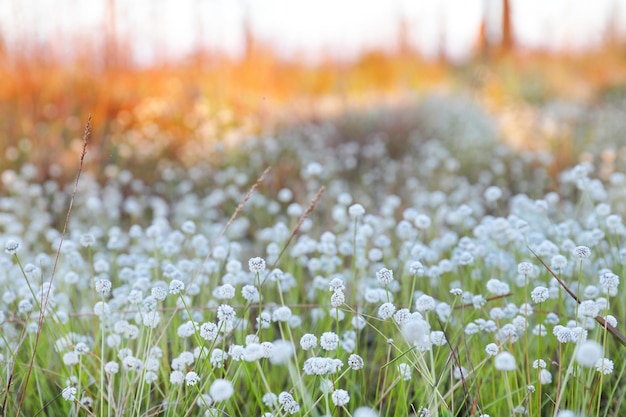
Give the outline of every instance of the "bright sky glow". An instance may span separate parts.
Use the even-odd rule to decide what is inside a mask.
[[[484,7],[488,7],[491,15],[498,15],[499,0],[254,0],[115,0],[117,35],[130,46],[137,62],[148,63],[163,57],[181,58],[198,48],[219,49],[236,56],[244,50],[244,24],[246,20],[256,39],[272,46],[284,56],[303,55],[312,60],[329,55],[336,58],[351,58],[368,49],[394,48],[398,39],[399,21],[408,25],[409,42],[427,56],[437,56],[442,41],[448,55],[454,59],[463,59],[469,55],[475,43]],[[513,18],[516,40],[520,46],[558,50],[592,47],[601,43],[608,20],[613,16],[617,27],[626,35],[626,2],[621,0],[512,0]],[[66,48],[64,53],[71,55],[73,43],[78,39],[97,48],[103,44],[107,0],[1,0],[0,5],[0,33],[10,51],[25,44]]]

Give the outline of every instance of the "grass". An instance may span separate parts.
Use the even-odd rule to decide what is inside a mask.
[[[621,381],[626,370],[621,332],[625,301],[617,276],[623,274],[622,178],[616,170],[606,180],[596,177],[602,166],[582,165],[565,169],[555,182],[541,153],[519,153],[467,128],[448,131],[441,139],[423,133],[442,132],[441,121],[428,116],[390,142],[372,134],[347,147],[329,123],[309,124],[263,140],[249,139],[243,151],[223,150],[221,161],[189,167],[165,163],[156,168],[156,182],[146,183],[129,171],[106,167],[106,183],[85,172],[74,193],[53,178],[40,184],[35,166],[24,164],[19,171],[4,170],[1,230],[6,252],[2,258],[2,408],[4,415],[255,415],[396,415],[479,416],[483,415],[620,416],[626,409]],[[457,118],[454,102],[438,99],[418,110],[426,115]],[[66,213],[67,231],[57,232],[53,221]],[[485,123],[478,114],[466,112],[468,126]],[[511,166],[520,175],[514,180],[499,166]],[[362,122],[376,127],[376,115],[363,117]],[[446,140],[458,147],[452,155]],[[405,153],[395,150],[402,139]]]

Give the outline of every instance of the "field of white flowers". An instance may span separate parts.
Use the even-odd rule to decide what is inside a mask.
[[[72,201],[74,183],[60,184],[60,166],[43,169],[25,162],[16,170],[2,170],[0,188],[0,407],[3,416],[423,416],[626,416],[625,347],[621,333],[626,315],[626,296],[619,284],[625,265],[626,174],[620,171],[624,155],[618,148],[604,150],[603,157],[554,171],[552,153],[513,150],[500,139],[492,120],[467,102],[435,99],[402,116],[414,120],[412,129],[393,129],[400,121],[382,111],[346,121],[300,125],[270,137],[250,138],[230,147],[216,146],[204,161],[187,167],[172,161],[158,161],[147,182],[145,174],[121,163],[96,169],[86,164]],[[63,229],[71,200],[73,204],[64,236]]]

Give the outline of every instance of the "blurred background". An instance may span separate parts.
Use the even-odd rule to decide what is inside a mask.
[[[559,149],[565,159],[591,147],[602,138],[620,136],[626,89],[626,0],[440,0],[340,0],[238,0],[2,0],[0,7],[0,164],[10,167],[27,161],[45,166],[75,160],[87,114],[94,114],[94,140],[90,156],[102,166],[113,163],[147,163],[168,157],[189,165],[209,155],[214,144],[234,146],[250,135],[271,134],[285,127],[323,120],[342,120],[346,114],[366,114],[374,109],[390,109],[396,114],[414,111],[426,97],[441,96],[477,109],[494,119],[502,138],[517,147]],[[411,116],[393,122],[411,124]]]

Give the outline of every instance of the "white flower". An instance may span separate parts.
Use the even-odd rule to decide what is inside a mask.
[[[225,379],[216,379],[211,385],[209,392],[210,395],[215,402],[224,401],[230,398],[234,393],[234,388],[231,382]]]
[[[364,214],[365,210],[361,204],[356,203],[356,204],[351,205],[348,210],[350,217],[354,219],[355,218]]]
[[[506,371],[514,371],[516,368],[516,362],[514,357],[511,353],[507,352],[501,352],[496,356],[494,361],[494,365],[497,370]]]
[[[311,334],[307,334],[303,335],[300,340],[300,344],[302,348],[302,349],[307,350],[314,349],[317,345],[317,338],[315,335]]]
[[[600,313],[600,309],[598,305],[595,301],[591,300],[586,300],[579,304],[578,311],[578,317],[583,318],[587,317],[592,318],[596,317]]]
[[[170,293],[173,294],[177,294],[184,290],[185,286],[185,285],[182,281],[175,279],[174,279],[170,282],[169,289]]]
[[[343,365],[342,361],[338,359],[329,358],[321,357],[313,357],[308,359],[304,361],[303,371],[308,375],[322,375],[333,374],[339,371]]]
[[[64,388],[61,393],[63,398],[68,401],[74,401],[76,398],[77,388],[76,388],[72,386],[67,386],[69,387]]]
[[[398,365],[398,371],[400,375],[401,378],[405,381],[407,381],[411,379],[412,375],[412,370],[410,366],[406,363],[403,362]]]
[[[95,291],[101,294],[107,294],[111,291],[112,285],[111,281],[107,279],[97,279],[95,282]]]
[[[180,371],[176,370],[171,372],[170,377],[170,383],[174,385],[178,385],[182,384],[185,378],[185,375]]]
[[[96,240],[94,235],[89,233],[86,233],[80,236],[80,244],[84,247],[92,247]]]
[[[523,275],[529,275],[533,273],[533,269],[534,269],[533,265],[529,262],[521,262],[518,266],[518,272]]]
[[[379,417],[379,415],[377,411],[369,407],[365,406],[361,406],[356,409],[352,414],[353,417]]]
[[[241,293],[243,297],[247,302],[251,303],[255,303],[259,301],[260,297],[259,298],[259,293],[256,287],[252,285],[248,284],[249,285],[246,285],[242,288]]]
[[[531,295],[531,299],[536,303],[541,303],[545,301],[549,298],[549,291],[546,287],[542,286],[537,286],[532,290]]]
[[[217,312],[217,316],[219,321],[223,322],[227,322],[231,321],[235,318],[236,314],[234,308],[229,305],[223,304],[218,307]]]
[[[185,377],[186,385],[189,386],[196,385],[197,383],[200,379],[196,372],[190,371],[192,372],[188,372]]]
[[[272,312],[272,321],[277,322],[288,322],[292,315],[292,312],[290,308],[286,306],[281,306]]]
[[[386,268],[381,268],[380,270],[376,272],[376,277],[380,285],[383,286],[390,284],[393,280],[394,279],[393,275],[393,271]]]
[[[118,363],[113,361],[110,361],[105,364],[104,369],[107,374],[115,374],[119,372],[119,365]]]
[[[397,308],[391,303],[388,302],[381,305],[378,310],[378,315],[381,319],[385,320],[391,318]]]
[[[158,301],[162,301],[166,298],[167,294],[167,289],[162,286],[156,286],[158,287],[153,287],[151,290],[151,296]]]
[[[74,351],[70,352],[68,352],[63,355],[63,361],[65,365],[70,366],[75,365],[79,363],[79,354]]]
[[[579,364],[584,367],[591,367],[595,365],[597,361],[601,359],[603,355],[603,349],[602,345],[597,342],[593,340],[586,340],[577,345],[576,349],[574,353],[574,357]]]
[[[331,296],[331,306],[334,307],[339,307],[343,304],[345,303],[345,295],[343,291],[339,290],[336,290]]]
[[[435,302],[434,298],[428,295],[424,294],[423,294],[416,300],[415,305],[417,311],[421,313],[424,313],[429,311],[433,311],[435,308]]]
[[[345,286],[344,280],[338,277],[334,277],[336,278],[331,279],[329,283],[329,290],[334,292],[339,291],[344,291],[346,287]]]
[[[416,318],[414,319],[408,320],[402,324],[401,329],[403,335],[409,345],[413,345],[418,344],[422,345],[426,340],[426,339],[430,339],[430,328],[429,323],[422,319]]]
[[[542,385],[550,384],[552,381],[552,376],[550,372],[546,369],[541,369],[539,377],[540,383]]]
[[[496,343],[489,343],[485,348],[486,353],[491,356],[494,356],[498,354],[499,349]]]
[[[572,252],[574,256],[580,259],[584,259],[590,257],[591,253],[591,251],[589,247],[585,246],[578,246],[574,248]]]
[[[333,332],[324,332],[320,338],[320,345],[323,349],[328,351],[332,351],[336,350],[338,346],[339,338],[337,334]]]
[[[254,257],[249,260],[248,264],[250,272],[255,273],[260,273],[266,270],[266,264],[264,259],[259,257]]]
[[[352,370],[359,370],[363,368],[364,366],[364,361],[361,356],[360,356],[356,354],[351,354],[348,359],[348,364]]]
[[[596,370],[604,375],[607,375],[612,373],[614,369],[614,363],[613,361],[606,358],[601,358],[595,363]]]
[[[20,247],[20,243],[18,241],[11,239],[9,239],[5,244],[5,252],[10,255],[15,255],[18,251]]]
[[[300,408],[299,404],[298,404],[290,393],[284,391],[279,394],[278,399],[279,404],[281,405],[284,411],[290,414],[294,414],[298,412]]]
[[[350,397],[347,391],[342,389],[337,389],[332,393],[331,398],[334,404],[339,407],[345,406],[349,401]]]

